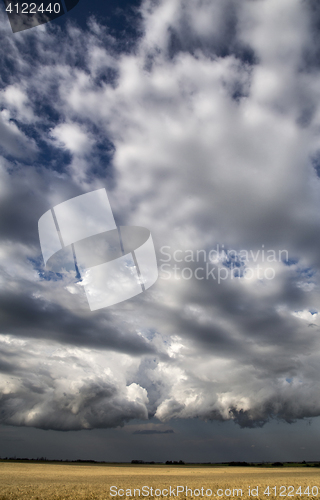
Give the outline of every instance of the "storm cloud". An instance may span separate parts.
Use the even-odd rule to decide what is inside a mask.
[[[163,0],[156,2],[145,0],[140,6],[139,29],[142,33],[130,50],[124,50],[93,17],[85,31],[70,23],[62,37],[61,28],[49,24],[13,36],[1,8],[0,148],[0,278],[1,378],[0,421],[5,424],[67,431],[120,426],[133,419],[157,418],[164,423],[176,417],[234,421],[242,427],[260,427],[273,418],[289,421],[320,416],[319,362],[320,358],[320,276],[320,140],[320,77],[315,40],[319,39],[320,12],[311,1],[289,0],[234,1],[230,0]],[[57,275],[44,269],[37,231],[38,218],[53,206],[73,197],[100,188],[106,188],[117,225],[143,226],[151,230],[158,258],[159,279],[153,287],[131,300],[91,313],[81,284],[71,272]],[[239,273],[231,277],[228,253],[232,248]],[[245,270],[259,267],[263,276],[246,276]],[[237,258],[243,250],[251,257],[245,263]],[[206,257],[219,246],[212,260]],[[266,259],[270,254],[282,257]]]

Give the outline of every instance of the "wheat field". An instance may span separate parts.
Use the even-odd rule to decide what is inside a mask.
[[[149,499],[162,500],[178,498],[181,500],[202,498],[219,500],[243,498],[245,500],[272,500],[286,498],[320,500],[320,470],[315,468],[306,468],[302,467],[262,468],[181,466],[177,467],[159,466],[116,466],[101,464],[70,464],[16,463],[0,462],[0,500],[102,500]]]

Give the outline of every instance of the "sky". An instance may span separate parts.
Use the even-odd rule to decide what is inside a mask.
[[[73,10],[52,22],[13,34],[2,2],[0,13],[0,455],[113,461],[150,460],[182,460],[191,462],[320,460],[317,443],[320,427],[320,105],[320,7],[315,0],[195,0],[92,1],[81,0]],[[148,290],[126,301],[94,311],[89,308],[81,281],[70,271],[52,272],[43,263],[37,224],[42,214],[66,200],[105,188],[117,226],[141,226],[151,231],[157,257],[159,278]]]

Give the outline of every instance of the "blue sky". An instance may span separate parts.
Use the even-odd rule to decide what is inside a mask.
[[[319,67],[319,10],[312,1],[288,0],[235,1],[231,0],[170,0],[134,2],[81,2],[72,11],[51,23],[13,34],[2,5],[0,15],[0,370],[2,455],[59,458],[181,460],[213,461],[238,460],[315,460],[319,421],[319,303],[320,184],[317,167],[320,148]],[[158,258],[159,281],[147,291],[127,301],[92,313],[88,308],[81,282],[69,271],[54,277],[44,269],[38,237],[38,220],[50,208],[73,197],[105,187],[117,225],[142,226],[151,231]],[[218,247],[233,251],[237,262],[244,253],[249,256],[235,277],[230,274],[230,264]],[[190,259],[191,254],[211,255],[213,260]],[[289,258],[266,258],[286,251]],[[163,247],[170,250],[164,261]]]

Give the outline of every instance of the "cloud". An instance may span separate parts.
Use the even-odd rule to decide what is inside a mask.
[[[72,153],[77,155],[78,154],[89,153],[90,151],[91,142],[90,138],[87,132],[82,130],[78,125],[70,124],[61,124],[54,128],[51,132],[52,137],[57,140],[61,147],[66,148]]]
[[[121,426],[125,422],[134,418],[145,419],[147,415],[146,404],[148,400],[146,390],[135,383],[126,386],[124,377],[114,376],[111,365],[120,366],[124,372],[129,371],[136,362],[128,356],[122,357],[100,353],[93,350],[64,349],[47,343],[38,342],[37,347],[29,342],[16,340],[5,336],[2,340],[2,357],[9,357],[10,362],[1,363],[3,375],[1,379],[1,422],[7,424],[39,427],[44,429],[73,430]],[[94,357],[96,362],[94,374],[91,364]]]
[[[132,433],[135,434],[143,435],[162,434],[171,434],[175,432],[171,429],[160,431],[162,430],[150,429],[146,429],[144,430],[137,430]]]
[[[22,159],[33,159],[36,154],[38,149],[34,141],[26,136],[10,118],[10,116],[7,110],[3,110],[0,115],[0,147],[4,153],[15,158]]]
[[[8,85],[2,92],[1,97],[4,103],[4,107],[10,110],[14,117],[23,123],[30,123],[35,121],[36,117],[33,112],[32,108],[29,103],[29,99],[24,90],[18,85]]]
[[[320,183],[317,171],[319,152],[319,76],[314,47],[314,18],[308,2],[262,0],[258,2],[162,0],[156,4],[145,0],[141,7],[143,34],[131,51],[120,51],[115,41],[92,19],[86,31],[70,25],[63,36],[53,24],[12,37],[4,31],[0,60],[11,57],[14,70],[2,77],[3,158],[1,162],[1,272],[0,308],[2,331],[2,423],[64,430],[117,426],[136,418],[147,419],[153,415],[164,422],[174,418],[233,420],[242,427],[259,427],[273,417],[288,421],[319,416],[319,303]],[[51,274],[42,267],[36,222],[47,209],[72,197],[105,186],[117,224],[147,227],[152,233],[158,255],[160,277],[156,285],[134,299],[93,314],[88,309],[81,285],[71,273]],[[251,255],[245,263],[239,263],[239,278],[223,278],[232,265],[221,249]],[[246,278],[245,271],[259,267],[263,275]],[[289,258],[267,259],[268,250]],[[215,260],[203,258],[220,245]],[[32,42],[32,53],[25,41]]]

